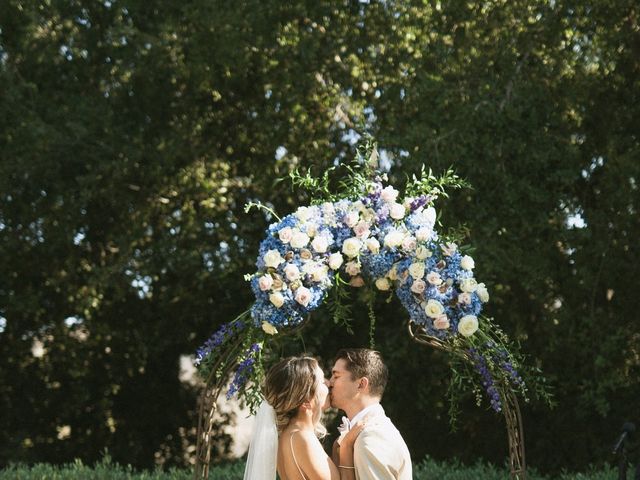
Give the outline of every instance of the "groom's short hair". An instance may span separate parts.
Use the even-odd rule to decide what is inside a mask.
[[[340,359],[344,360],[346,364],[346,369],[351,373],[352,379],[366,377],[369,381],[369,392],[373,396],[382,398],[388,379],[388,370],[382,359],[382,355],[377,351],[364,348],[352,348],[350,349],[341,349],[336,355],[334,362]]]

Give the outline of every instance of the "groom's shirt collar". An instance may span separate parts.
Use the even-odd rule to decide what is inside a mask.
[[[376,403],[364,408],[355,415],[349,422],[350,428],[356,423],[361,420],[367,415],[371,413],[372,414],[376,415],[380,414],[384,415],[384,410],[382,406],[378,403]]]

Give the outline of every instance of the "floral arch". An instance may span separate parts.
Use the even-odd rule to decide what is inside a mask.
[[[359,149],[355,164],[347,167],[349,174],[341,183],[343,191],[333,195],[329,189],[329,171],[320,179],[292,174],[293,183],[321,194],[313,205],[302,207],[281,219],[269,210],[277,221],[269,226],[259,249],[255,273],[246,276],[255,295],[255,301],[251,308],[229,323],[222,325],[198,351],[196,361],[206,384],[200,400],[195,479],[208,478],[212,429],[217,397],[233,377],[226,396],[242,395],[252,410],[261,402],[259,386],[264,374],[262,355],[273,337],[297,331],[332,293],[334,302],[340,302],[340,289],[369,288],[384,292],[394,292],[408,313],[407,332],[416,342],[450,352],[452,360],[465,364],[477,394],[483,390],[493,411],[504,413],[508,434],[511,476],[522,480],[526,475],[523,429],[516,393],[527,400],[527,387],[523,379],[524,367],[520,356],[494,322],[482,315],[483,306],[489,299],[488,289],[474,275],[475,261],[458,246],[459,237],[438,232],[435,202],[446,195],[445,189],[465,185],[451,170],[437,178],[423,169],[420,176],[408,181],[403,199],[394,187],[386,184],[386,176],[376,170],[377,151],[372,144]],[[265,207],[258,203],[246,207]]]

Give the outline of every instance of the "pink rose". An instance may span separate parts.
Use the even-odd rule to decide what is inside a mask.
[[[449,320],[446,315],[442,315],[435,319],[433,323],[435,329],[442,330],[447,329],[451,326]]]
[[[363,221],[359,221],[353,228],[354,234],[355,232],[356,237],[360,238],[364,238],[368,236],[370,232],[370,228],[368,223]]]
[[[354,227],[357,223],[359,219],[359,214],[356,212],[350,212],[344,216],[343,220],[345,224],[349,227]]]
[[[311,291],[307,288],[302,286],[296,290],[295,295],[295,300],[300,304],[306,307],[309,303],[311,301],[312,295]]]
[[[300,272],[297,266],[293,264],[289,264],[284,268],[284,272],[286,276],[289,281],[294,281],[300,278]]]
[[[472,299],[470,294],[466,292],[462,293],[458,296],[458,303],[464,304],[467,305],[471,304]]]
[[[411,291],[417,294],[420,294],[424,292],[426,288],[426,284],[423,280],[419,279],[415,280],[414,280],[411,287]]]
[[[263,291],[269,290],[273,284],[273,278],[269,275],[264,275],[259,278],[258,283],[260,290]]]
[[[402,244],[402,248],[407,251],[411,251],[415,250],[417,245],[416,238],[412,236],[408,236],[403,239]]]
[[[427,274],[427,281],[433,285],[437,286],[442,284],[442,280],[439,274],[440,273],[434,272],[432,271]]]
[[[349,261],[345,266],[345,272],[352,276],[358,275],[360,273],[361,269],[360,265],[357,262],[353,261]]]
[[[349,283],[352,287],[354,287],[358,288],[364,286],[364,279],[360,276],[356,276],[351,279]]]

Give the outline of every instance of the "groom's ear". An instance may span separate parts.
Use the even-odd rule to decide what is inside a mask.
[[[361,390],[367,390],[369,386],[369,379],[366,377],[362,377],[359,381],[358,385],[358,389]]]

